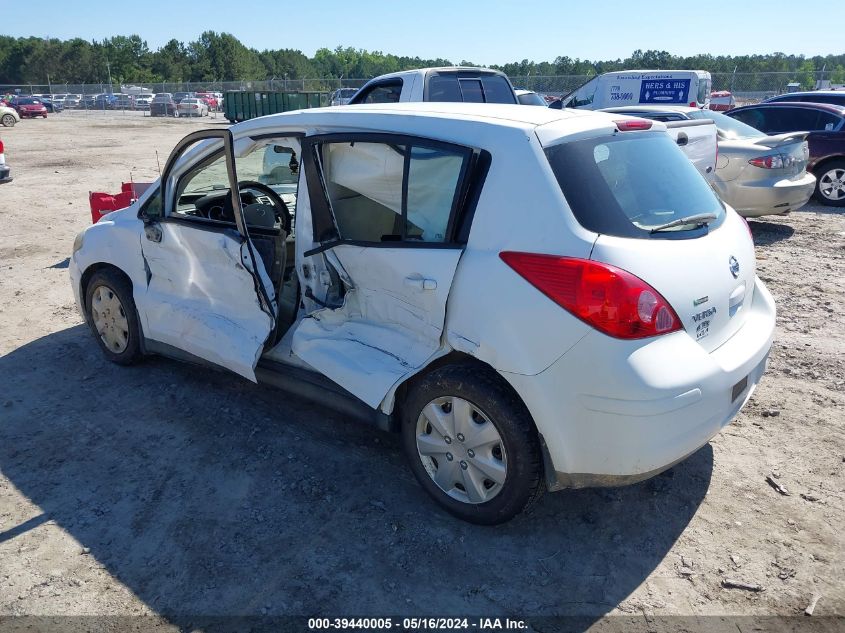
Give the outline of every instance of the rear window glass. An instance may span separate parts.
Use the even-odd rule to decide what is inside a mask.
[[[484,103],[484,94],[481,81],[477,79],[460,79],[459,84],[462,96],[464,102],[475,103]]]
[[[512,104],[517,103],[508,80],[504,77],[499,75],[482,75],[462,76],[456,73],[446,73],[430,76],[428,80],[426,100],[436,102],[470,102],[503,103]]]
[[[767,135],[754,128],[740,121],[715,111],[709,110],[701,110],[689,113],[689,117],[693,119],[708,119],[714,121],[719,132],[724,138],[732,140],[741,139],[759,138]]]
[[[696,237],[700,232],[694,223],[684,224],[653,234],[654,228],[698,214],[716,214],[716,219],[709,222],[710,229],[717,227],[725,217],[724,208],[705,180],[668,135],[660,132],[650,133],[621,132],[614,135],[570,142],[548,148],[546,154],[563,193],[579,223],[588,230],[614,236],[639,238],[662,237]]]
[[[482,83],[484,88],[485,98],[487,103],[497,103],[512,104],[516,103],[511,87],[507,79],[499,75],[488,75],[482,77]]]

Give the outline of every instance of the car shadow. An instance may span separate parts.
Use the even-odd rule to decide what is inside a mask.
[[[219,372],[155,358],[129,368],[104,362],[87,327],[80,325],[37,339],[0,358],[4,394],[0,403],[0,470],[19,492],[88,550],[83,550],[153,610],[180,627],[192,627],[198,617],[330,614],[581,616],[589,622],[614,608],[645,580],[672,548],[705,496],[714,464],[709,444],[662,476],[627,488],[568,491],[546,495],[532,511],[498,528],[464,524],[440,511],[412,478],[396,437],[347,420],[331,410]],[[15,539],[44,523],[35,515],[0,532],[0,541]]]
[[[790,225],[782,223],[748,219],[748,224],[751,230],[755,245],[760,246],[767,246],[791,238],[795,232],[794,228]]]

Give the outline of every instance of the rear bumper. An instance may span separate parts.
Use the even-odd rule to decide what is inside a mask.
[[[808,202],[814,191],[816,182],[815,176],[808,172],[803,177],[796,179],[745,181],[715,181],[714,186],[722,199],[744,217],[755,217],[774,214],[783,214],[798,209]]]
[[[529,408],[545,445],[547,482],[550,490],[569,487],[610,486],[634,483],[665,470],[703,446],[740,411],[763,375],[774,334],[775,305],[766,287],[757,279],[752,304],[742,327],[719,347],[709,353],[683,331],[643,341],[620,341],[592,331],[543,373],[533,376],[503,373]]]
[[[13,179],[11,176],[11,170],[9,166],[4,164],[0,164],[0,184],[11,182]]]

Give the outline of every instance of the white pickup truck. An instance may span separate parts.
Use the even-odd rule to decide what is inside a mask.
[[[518,103],[514,90],[507,76],[496,70],[472,67],[442,67],[417,69],[387,74],[375,78],[366,83],[350,100],[348,104],[377,103],[415,102],[425,101],[436,102],[462,102],[514,104]]]
[[[670,136],[674,138],[677,144],[701,174],[710,182],[714,179],[718,152],[718,136],[716,124],[711,119],[691,120],[670,120],[664,121],[657,119],[664,123]],[[631,112],[624,108],[606,108],[599,111],[622,114],[638,117],[639,115]]]

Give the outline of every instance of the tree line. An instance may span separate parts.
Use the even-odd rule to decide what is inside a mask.
[[[113,83],[187,82],[280,79],[368,78],[386,73],[421,67],[454,65],[450,60],[402,56],[347,47],[320,48],[312,58],[294,49],[260,50],[247,47],[231,34],[206,31],[196,40],[186,44],[175,39],[154,50],[138,35],[117,36],[98,41],[78,39],[62,40],[49,38],[0,36],[0,84],[103,83],[111,79]],[[816,74],[824,68],[826,79],[845,83],[845,54],[809,57],[780,53],[734,56],[713,55],[677,56],[664,51],[636,50],[626,59],[595,61],[559,56],[552,61],[534,62],[527,59],[494,67],[511,76],[591,75],[617,70],[640,68],[671,69],[701,69],[716,73],[755,73],[778,72],[793,73],[802,84],[811,83]],[[477,65],[468,60],[460,60],[459,65]]]

